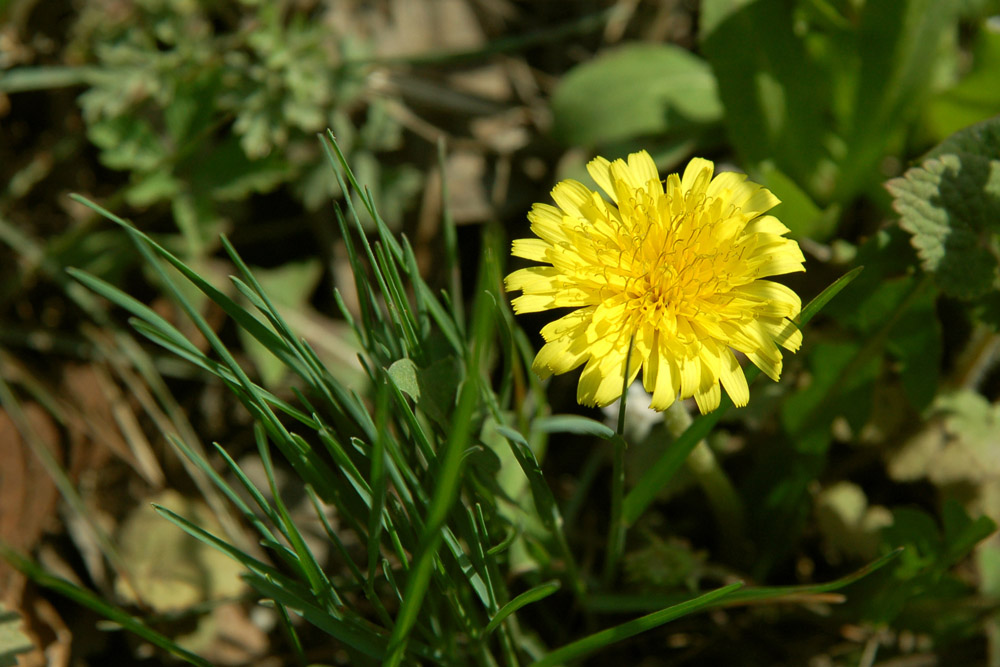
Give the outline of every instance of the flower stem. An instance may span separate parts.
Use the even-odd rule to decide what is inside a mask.
[[[611,511],[603,582],[607,585],[611,583],[624,548],[626,530],[622,515],[625,479],[624,462],[626,443],[624,436],[625,421],[630,374],[630,362],[634,344],[634,335],[630,342],[624,365],[622,391],[619,403],[619,412],[616,433],[613,439],[614,445],[611,490]]]
[[[728,550],[738,550],[744,542],[745,513],[742,501],[729,478],[720,465],[714,453],[705,440],[701,440],[687,459],[687,465],[705,494],[722,535],[722,540]],[[664,422],[667,429],[674,438],[679,437],[692,423],[692,417],[681,402],[677,400],[664,413]]]

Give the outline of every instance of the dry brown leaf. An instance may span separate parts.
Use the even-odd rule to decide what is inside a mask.
[[[55,518],[59,495],[56,487],[38,459],[24,442],[17,428],[6,412],[0,412],[0,538],[17,551],[26,552],[32,549]],[[55,423],[41,407],[33,403],[24,403],[23,408],[26,417],[41,441],[49,447],[58,459],[62,456],[61,438]],[[4,562],[0,560],[0,595],[14,587],[15,572]]]

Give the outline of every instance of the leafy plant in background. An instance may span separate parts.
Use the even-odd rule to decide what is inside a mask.
[[[420,186],[419,172],[411,166],[382,166],[373,155],[400,146],[402,128],[386,114],[385,104],[371,97],[365,41],[337,30],[333,4],[316,6],[310,11],[285,3],[224,2],[209,5],[173,0],[142,0],[132,3],[95,2],[85,4],[76,19],[74,38],[67,51],[74,60],[94,63],[70,68],[44,68],[16,70],[3,84],[5,90],[28,90],[73,82],[88,86],[79,98],[89,140],[99,149],[102,164],[128,173],[129,186],[123,190],[124,202],[140,209],[169,201],[173,219],[182,235],[181,251],[191,259],[211,254],[228,217],[226,206],[288,183],[307,209],[315,210],[335,193],[314,140],[317,132],[332,126],[395,221]]]

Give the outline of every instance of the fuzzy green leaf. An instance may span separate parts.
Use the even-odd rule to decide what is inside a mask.
[[[959,132],[940,144],[920,166],[908,170],[903,177],[893,179],[885,185],[895,198],[894,207],[901,216],[900,225],[913,236],[912,241],[926,271],[933,273],[938,286],[952,297],[974,299],[985,295],[996,288],[998,261],[996,252],[1000,225],[1000,160],[995,157],[1000,151],[1000,117]]]

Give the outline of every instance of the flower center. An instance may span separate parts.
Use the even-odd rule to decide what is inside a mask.
[[[621,211],[623,220],[631,223],[631,229],[622,229],[621,248],[631,260],[624,292],[629,319],[635,328],[650,323],[676,336],[678,319],[719,321],[723,316],[715,297],[730,290],[731,266],[742,255],[729,238],[720,238],[718,226],[725,221],[722,215],[722,201],[705,198],[695,202],[688,196],[679,208],[667,195],[661,195],[655,200],[644,191],[638,191]]]

